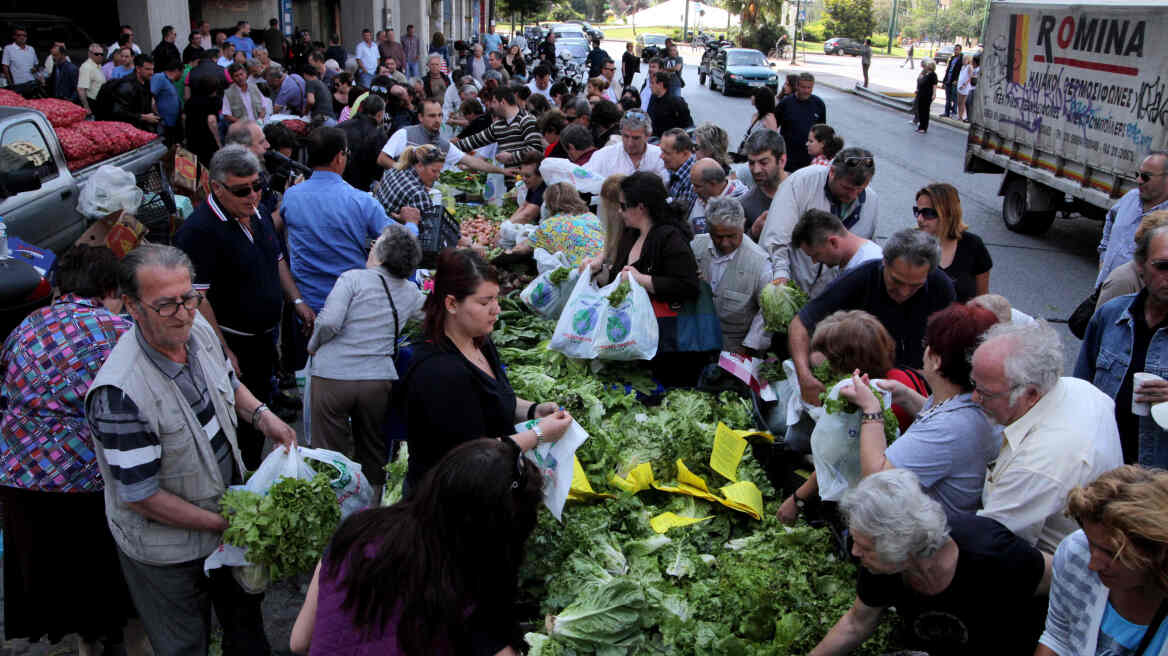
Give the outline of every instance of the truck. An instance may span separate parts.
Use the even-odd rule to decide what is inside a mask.
[[[45,115],[34,109],[18,107],[0,107],[0,174],[33,170],[40,188],[7,195],[0,194],[0,214],[7,226],[7,232],[28,242],[60,253],[74,243],[92,222],[78,212],[77,205],[81,187],[100,166],[108,164],[118,166],[141,178],[150,177],[161,182],[163,187],[154,191],[169,197],[170,191],[162,178],[159,164],[168,150],[160,138],[123,153],[74,171],[69,170],[63,150],[57,136]]]
[[[1002,219],[1010,230],[1031,235],[1044,233],[1058,216],[1075,214],[1101,220],[1118,199],[1137,186],[1136,171],[1149,152],[1166,149],[1168,138],[1168,43],[1155,35],[1168,33],[1168,5],[1161,0],[1094,0],[1090,2],[1044,2],[1029,0],[995,0],[989,5],[978,82],[971,96],[970,124],[964,163],[965,172],[1001,174]]]

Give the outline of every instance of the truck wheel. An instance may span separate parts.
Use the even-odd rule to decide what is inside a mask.
[[[1028,209],[1026,192],[1028,183],[1026,179],[1018,177],[1008,183],[1003,197],[1002,212],[1004,223],[1012,231],[1024,234],[1037,235],[1044,233],[1052,224],[1055,218],[1055,211],[1032,211]]]

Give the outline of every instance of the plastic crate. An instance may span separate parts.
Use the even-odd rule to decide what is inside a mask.
[[[170,244],[178,227],[177,210],[171,186],[160,161],[136,176],[137,186],[144,191],[142,201],[134,216],[147,228],[146,239],[153,243]]]
[[[438,254],[445,248],[457,246],[461,233],[460,224],[449,211],[440,206],[436,206],[434,212],[423,215],[418,224],[419,234],[419,242],[423,256],[421,264],[421,268],[434,268],[437,262]]]

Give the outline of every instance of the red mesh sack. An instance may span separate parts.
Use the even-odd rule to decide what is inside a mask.
[[[78,105],[71,102],[59,99],[38,99],[29,101],[27,105],[44,113],[54,128],[71,126],[85,119],[86,113],[84,109]]]
[[[98,155],[97,146],[85,133],[75,128],[62,127],[54,129],[61,144],[65,157],[71,163],[75,160],[80,160]]]
[[[18,106],[20,107],[27,106],[29,101],[25,99],[19,94],[8,90],[0,89],[0,106]]]

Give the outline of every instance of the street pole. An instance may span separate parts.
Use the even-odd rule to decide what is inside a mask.
[[[689,10],[690,0],[685,0],[685,7],[683,23],[683,28],[681,38],[682,43],[687,41],[688,28],[688,24]]]
[[[887,54],[891,55],[892,48],[897,15],[897,0],[893,0],[888,31],[888,41],[886,53]]]
[[[792,45],[792,59],[791,61],[792,65],[798,65],[796,60],[799,38],[799,30],[800,22],[799,18],[800,14],[800,0],[796,0],[796,14],[794,23]]]

